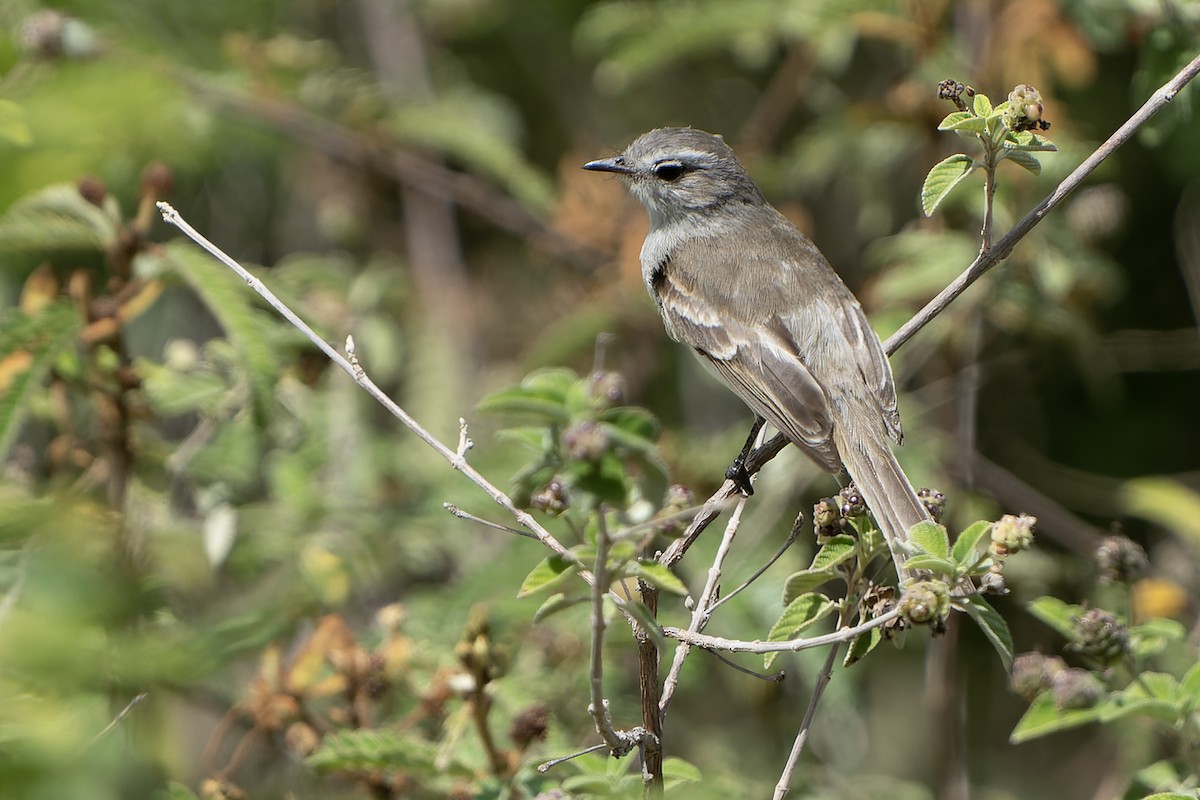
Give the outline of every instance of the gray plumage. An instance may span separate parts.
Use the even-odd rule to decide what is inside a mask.
[[[641,252],[643,277],[671,337],[692,347],[739,397],[825,469],[838,473],[844,464],[888,540],[901,577],[905,575],[895,543],[905,541],[907,529],[929,516],[890,450],[889,439],[899,443],[902,435],[893,376],[881,344],[857,301],[813,243],[770,205],[722,138],[691,128],[660,128],[640,136],[621,155],[588,163],[584,168],[621,174],[649,214],[651,226]]]

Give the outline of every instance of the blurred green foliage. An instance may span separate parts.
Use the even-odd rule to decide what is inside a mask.
[[[954,108],[936,98],[936,83],[952,77],[1000,99],[1017,83],[1040,89],[1056,153],[1040,154],[1041,174],[1000,165],[994,224],[1000,235],[1196,52],[1200,7],[1194,2],[1007,0],[998,3],[460,0],[406,2],[9,0],[0,14],[0,526],[0,793],[7,797],[362,797],[383,790],[371,769],[382,760],[410,781],[387,788],[398,796],[526,796],[558,784],[619,795],[638,783],[636,765],[590,757],[538,778],[534,765],[596,740],[586,709],[586,609],[571,607],[533,626],[539,599],[517,599],[523,578],[549,555],[534,542],[450,517],[443,502],[508,525],[492,502],[382,412],[222,267],[157,223],[153,200],[168,198],[193,225],[260,275],[332,343],[352,333],[369,374],[443,441],[454,443],[460,416],[471,422],[471,463],[499,485],[530,497],[564,468],[577,491],[657,511],[668,482],[708,495],[736,450],[749,416],[666,340],[635,265],[645,222],[618,185],[577,169],[655,125],[690,124],[725,134],[773,202],[812,236],[862,299],[885,337],[973,259],[983,200],[966,182],[921,220],[921,180],[954,146],[936,127]],[[894,360],[908,437],[900,455],[917,482],[945,490],[951,530],[1004,510],[1038,515],[1043,546],[1005,572],[1013,596],[997,602],[1021,651],[1050,642],[1020,604],[1046,594],[1074,603],[1088,590],[1090,570],[1081,560],[1113,523],[1146,545],[1153,568],[1136,613],[1194,624],[1200,543],[1196,533],[1200,376],[1200,149],[1193,86]],[[991,798],[1089,796],[1164,758],[1133,714],[1099,734],[1082,728],[1025,746],[1007,743],[1024,704],[998,690],[1005,680],[983,635],[952,626],[950,639],[869,660],[831,684],[793,791],[805,797],[941,797],[960,776]],[[668,727],[669,778],[704,780],[693,796],[765,796],[798,727],[820,653],[783,657],[789,681],[766,685],[695,655],[686,667]],[[571,369],[578,417],[620,442],[596,461],[574,460],[564,439],[513,442],[477,406],[542,368]],[[728,581],[738,583],[778,548],[796,514],[834,485],[788,449],[762,472]],[[722,610],[723,633],[762,638],[779,615],[780,577],[812,563],[811,542]],[[606,680],[616,720],[639,719],[633,644],[613,627]],[[613,417],[583,402],[600,332],[613,334],[598,370],[624,376]],[[701,540],[677,576],[695,592],[716,542]],[[534,705],[547,710],[547,738],[516,739],[516,721]],[[919,703],[924,659],[957,690]],[[507,664],[483,683],[464,640]],[[683,604],[664,594],[663,621],[686,620]],[[312,742],[301,721],[327,744],[305,765]],[[402,621],[378,615],[402,603]]]

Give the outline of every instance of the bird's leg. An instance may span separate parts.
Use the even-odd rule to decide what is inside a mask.
[[[756,415],[753,425],[742,449],[725,473],[726,478],[733,481],[735,485],[746,497],[754,494],[749,474],[744,463],[754,446],[758,435],[765,423],[765,418]]]

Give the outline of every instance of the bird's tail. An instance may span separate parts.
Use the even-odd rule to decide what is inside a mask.
[[[887,542],[901,582],[912,575],[902,566],[907,557],[896,545],[907,541],[907,531],[914,525],[931,517],[895,457],[887,440],[881,435],[856,435],[852,426],[835,426],[833,436],[843,463],[876,521]]]

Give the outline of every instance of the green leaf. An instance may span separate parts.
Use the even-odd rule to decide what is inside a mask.
[[[815,572],[829,570],[855,556],[857,552],[857,540],[852,536],[844,534],[839,534],[829,538],[815,555],[809,569]]]
[[[605,410],[599,417],[602,422],[606,422],[618,429],[627,436],[653,443],[659,432],[658,420],[647,410],[635,407],[618,407]]]
[[[954,543],[950,556],[956,562],[964,569],[971,567],[978,558],[977,549],[980,541],[989,535],[994,523],[986,520],[980,520],[972,524],[962,531]]]
[[[856,637],[851,643],[843,660],[843,666],[848,667],[860,661],[873,650],[883,639],[881,628],[877,627]]]
[[[541,396],[522,387],[514,387],[495,392],[482,399],[476,406],[480,412],[491,413],[528,414],[548,419],[553,422],[565,423],[570,416],[561,402]]]
[[[624,602],[623,609],[629,613],[648,634],[660,653],[666,646],[666,641],[661,624],[644,603],[636,600]]]
[[[1179,621],[1163,618],[1153,618],[1142,624],[1130,628],[1129,632],[1131,653],[1139,660],[1151,657],[1160,653],[1172,642],[1183,641],[1187,634],[1186,628]]]
[[[786,607],[769,632],[768,641],[773,642],[787,641],[796,638],[801,632],[822,619],[836,608],[836,604],[823,594],[811,593],[800,596]],[[769,669],[779,654],[770,652],[765,658],[765,667]]]
[[[979,165],[975,160],[964,154],[955,154],[941,161],[930,170],[924,182],[921,192],[921,202],[923,211],[926,216],[931,216],[954,188],[977,169]]]
[[[666,790],[669,791],[678,786],[689,783],[699,783],[702,779],[701,771],[694,765],[677,757],[669,757],[663,760],[662,770]]]
[[[980,117],[985,118],[992,114],[993,108],[990,99],[985,95],[981,93],[977,93],[974,97],[973,108],[976,115]]]
[[[918,523],[908,530],[908,541],[922,552],[944,559],[948,558],[950,554],[950,547],[948,535],[946,528],[939,524],[927,520]]]
[[[1034,616],[1057,631],[1065,637],[1069,639],[1073,638],[1075,630],[1075,619],[1081,616],[1085,612],[1080,606],[1066,603],[1052,596],[1045,596],[1031,601],[1027,606],[1028,611]]]
[[[104,250],[115,242],[118,222],[114,205],[107,209],[102,209],[84,199],[74,185],[56,184],[14,202],[0,219],[0,252],[83,250]]]
[[[653,559],[643,559],[631,563],[628,570],[631,574],[665,591],[682,596],[687,596],[687,588],[683,582],[664,565]]]
[[[1100,721],[1109,722],[1133,714],[1147,716],[1169,725],[1174,725],[1184,713],[1186,704],[1181,694],[1179,683],[1173,676],[1165,673],[1143,672],[1131,683],[1123,689],[1112,693],[1107,701],[1101,707]]]
[[[958,569],[958,565],[948,559],[926,554],[920,554],[904,560],[905,568],[911,570],[926,570],[935,574],[950,577],[956,576]]]
[[[800,596],[817,588],[835,577],[836,572],[832,569],[814,571],[810,569],[795,572],[786,579],[783,594],[783,605],[787,606]]]
[[[265,420],[274,401],[275,389],[283,360],[270,335],[271,330],[280,324],[272,313],[255,307],[257,297],[236,274],[189,242],[176,240],[164,246],[161,258],[152,258],[155,263],[178,276],[194,291],[220,324],[239,359],[238,367],[251,389],[256,420]]]
[[[1056,152],[1058,149],[1054,143],[1043,137],[1030,131],[1010,133],[1008,138],[1011,143],[1005,146],[1010,148],[1025,151]]]
[[[64,301],[46,306],[36,313],[28,315],[16,310],[0,315],[0,460],[6,455],[15,438],[28,411],[33,394],[40,386],[50,368],[61,355],[74,345],[75,337],[81,327],[79,315],[69,302]]]
[[[581,596],[569,597],[562,593],[556,593],[549,596],[534,614],[534,622],[540,622],[559,612],[584,603],[588,602],[589,598]]]
[[[517,597],[522,598],[538,593],[559,585],[565,581],[567,577],[577,571],[577,564],[561,556],[556,554],[543,560],[527,575],[518,592]]]
[[[1181,694],[1189,704],[1190,708],[1195,708],[1200,707],[1200,661],[1191,667],[1180,681],[1180,688]]]
[[[22,107],[11,101],[0,99],[0,140],[5,140],[17,146],[26,146],[32,143],[33,137],[25,118],[25,114]]]
[[[937,129],[941,131],[957,131],[975,134],[985,134],[985,120],[981,117],[976,116],[968,111],[956,111],[947,115],[939,125]]]
[[[456,760],[451,760],[448,764],[438,763],[436,747],[430,742],[394,731],[375,729],[342,730],[326,738],[306,760],[309,765],[320,770],[354,771],[361,770],[383,770],[428,775],[449,774],[465,778],[474,777],[473,771]]]
[[[1018,744],[1056,732],[1099,721],[1102,705],[1089,709],[1060,711],[1055,705],[1049,693],[1045,691],[1035,699],[1014,728],[1009,738],[1010,743]]]
[[[1121,507],[1126,513],[1155,522],[1183,536],[1194,546],[1200,546],[1200,494],[1171,479],[1156,477],[1133,479],[1124,483],[1118,496]]]
[[[227,382],[214,372],[203,369],[184,372],[144,359],[134,362],[142,379],[141,388],[150,407],[161,416],[177,416],[190,413],[214,414],[220,406],[228,400],[231,389]]]
[[[1183,794],[1175,792],[1160,792],[1145,796],[1142,800],[1196,800],[1198,794],[1194,793],[1188,794]]]
[[[971,619],[975,622],[996,651],[1006,671],[1011,671],[1014,652],[1014,646],[1010,631],[1003,617],[985,600],[977,596],[970,596],[961,600],[961,606]]]
[[[1020,166],[1035,175],[1040,175],[1042,168],[1041,162],[1034,156],[1026,152],[1005,147],[1002,147],[1000,151],[1000,158],[1007,159]]]

